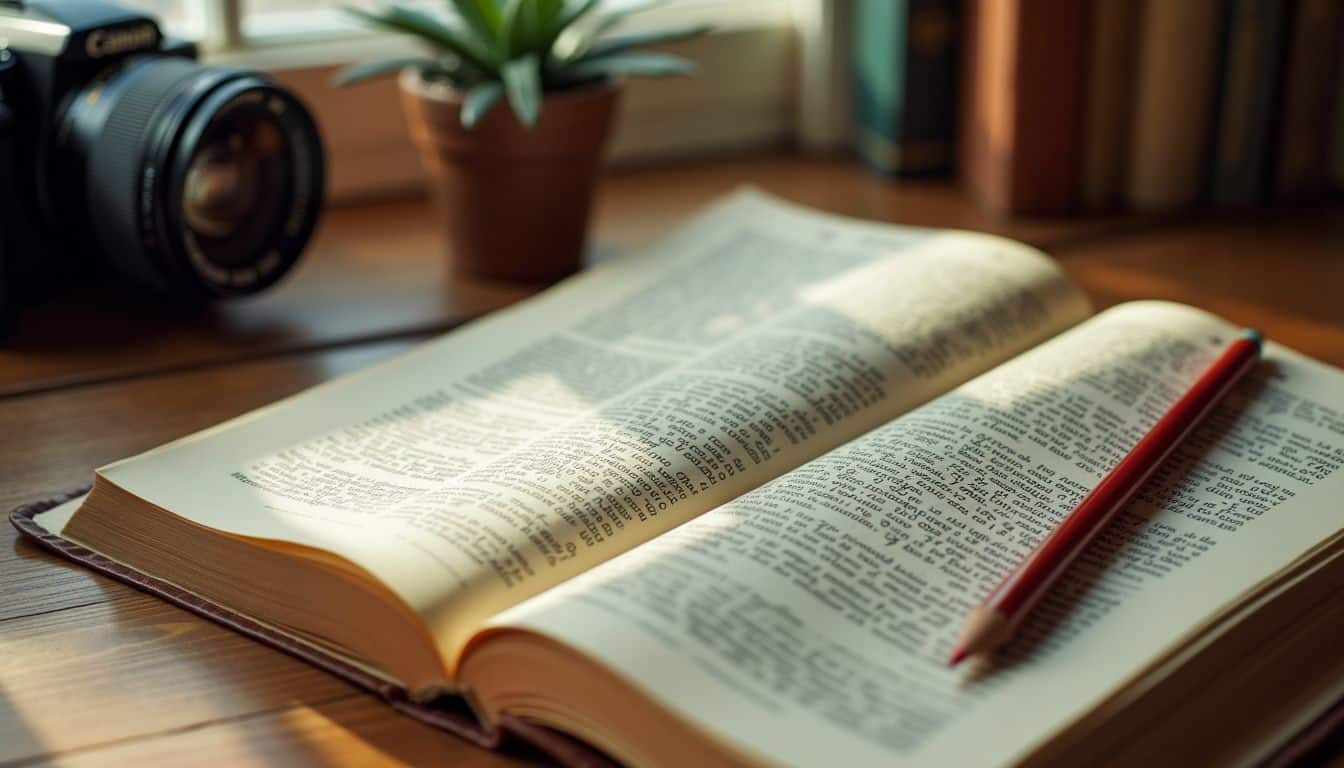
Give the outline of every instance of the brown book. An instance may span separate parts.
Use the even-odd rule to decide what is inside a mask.
[[[1084,131],[1084,149],[1081,179],[1081,197],[1084,205],[1093,209],[1106,209],[1118,204],[1122,198],[1128,152],[1138,7],[1134,0],[1092,0],[1091,38]]]
[[[1192,306],[1134,301],[1094,315],[1085,294],[1046,255],[1014,241],[973,233],[881,226],[805,210],[748,191],[723,202],[644,253],[609,262],[530,300],[391,360],[97,471],[87,496],[15,511],[14,523],[45,546],[295,655],[380,695],[398,710],[491,747],[521,737],[576,765],[600,766],[600,752],[633,766],[1099,764],[1252,764],[1327,710],[1344,690],[1344,515],[1344,373],[1270,343],[1262,366],[1207,419],[1063,578],[1005,654],[966,670],[945,665],[961,617],[1042,539],[1240,330]]]
[[[1009,213],[1039,214],[1067,212],[1077,206],[1083,149],[1084,92],[1089,55],[1087,43],[1087,5],[1073,0],[973,0],[967,4],[961,122],[959,130],[959,173],[969,191],[987,207]]]
[[[1282,108],[1278,133],[1277,163],[1275,173],[1275,192],[1280,195],[1293,196],[1320,190],[1328,184],[1332,145],[1334,138],[1333,109],[1342,109],[1334,100],[1331,86],[1340,77],[1341,49],[1344,36],[1344,5],[1337,0],[1298,0],[1291,5],[1287,50],[1282,89]]]
[[[1148,0],[1142,3],[1138,33],[1134,99],[1126,192],[1127,202],[1135,209],[1146,211],[1168,211],[1197,203],[1205,187],[1217,76],[1217,63],[1221,28],[1220,5],[1216,0]]]
[[[1330,176],[1333,188],[1344,191],[1344,59],[1341,59],[1335,85],[1334,96],[1335,110],[1334,108],[1333,134],[1330,163]]]

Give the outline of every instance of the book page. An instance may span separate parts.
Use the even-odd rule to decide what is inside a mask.
[[[355,561],[387,584],[430,623],[448,659],[479,621],[766,481],[1081,320],[1087,302],[1048,259],[1024,246],[989,236],[877,226],[811,213],[748,192],[732,198],[644,254],[615,262],[388,363],[100,472],[104,477],[168,510],[229,533],[318,547]]]
[[[1236,329],[1195,309],[1153,302],[1121,306],[780,478],[495,619],[494,626],[524,628],[553,637],[599,660],[701,729],[741,752],[782,764],[991,764],[1023,757],[1258,584],[1343,529],[1344,374],[1270,344],[1264,362],[1186,441],[1049,594],[996,665],[978,675],[945,663],[962,620],[1127,451],[1237,333]]]

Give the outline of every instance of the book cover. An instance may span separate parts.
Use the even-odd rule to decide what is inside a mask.
[[[954,151],[956,74],[957,8],[956,0],[857,0],[854,11],[852,56],[855,100],[856,152],[870,167],[887,174],[923,174],[950,170]]]
[[[1134,105],[1125,196],[1129,206],[1142,211],[1169,211],[1191,205],[1199,199],[1204,182],[1214,94],[1219,32],[1219,3],[1215,0],[1187,0],[1180,2],[1148,0],[1140,7],[1135,73]]]
[[[1076,207],[1082,151],[1084,89],[1089,55],[1086,40],[1088,5],[1064,0],[981,0],[967,4],[964,30],[966,47],[962,75],[962,120],[959,142],[959,172],[970,193],[988,207],[1007,213],[1032,214],[1064,213]]]
[[[1128,120],[1132,105],[1133,76],[1138,7],[1132,0],[1095,0],[1092,11],[1090,55],[1084,128],[1084,152],[1081,179],[1081,194],[1084,205],[1094,209],[1110,208],[1120,202],[1128,145]]]
[[[1209,190],[1210,201],[1219,205],[1246,205],[1255,203],[1264,196],[1269,181],[1271,141],[1276,116],[1285,24],[1285,4],[1277,0],[1235,0],[1225,7],[1220,52],[1221,76],[1214,115]]]
[[[1338,88],[1330,88],[1341,78],[1341,38],[1344,34],[1344,5],[1334,0],[1299,0],[1290,7],[1283,79],[1282,107],[1279,116],[1274,191],[1281,196],[1296,196],[1320,190],[1328,182],[1332,141],[1332,112],[1338,110]]]
[[[1344,190],[1344,45],[1341,46],[1337,77],[1335,82],[1334,95],[1333,137],[1331,141],[1331,181],[1334,188]]]

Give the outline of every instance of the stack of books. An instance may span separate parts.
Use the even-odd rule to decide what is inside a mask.
[[[871,166],[892,174],[955,172],[978,200],[1003,212],[1053,214],[1126,207],[1142,211],[1174,211],[1198,205],[1243,206],[1278,198],[1303,198],[1344,183],[1344,4],[1334,0],[1189,0],[1185,2],[1114,0],[857,0],[853,30],[856,150]]]

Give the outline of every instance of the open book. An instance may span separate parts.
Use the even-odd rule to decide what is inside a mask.
[[[1187,442],[1056,588],[1006,653],[969,671],[944,664],[962,618],[1144,433],[1239,329],[1197,309],[1155,301],[1121,305],[1093,317],[1087,299],[1043,253],[999,237],[851,222],[743,191],[716,205],[668,238],[393,360],[100,470],[88,496],[36,515],[26,532],[52,535],[125,578],[339,664],[406,696],[405,709],[469,712],[488,737],[506,720],[554,728],[630,765],[855,765],[1139,762],[1261,757],[1343,694],[1344,373],[1268,343],[1263,364]]]

